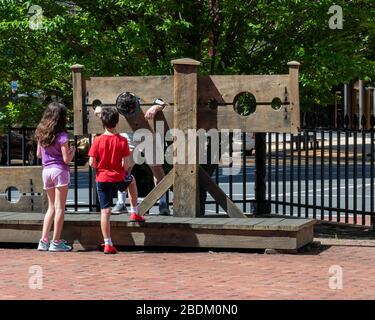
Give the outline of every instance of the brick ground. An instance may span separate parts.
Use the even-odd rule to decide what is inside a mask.
[[[129,252],[123,251],[117,255],[107,256],[99,252],[45,253],[30,249],[0,249],[0,299],[163,299],[245,299],[375,299],[375,241],[357,242],[329,240],[331,246],[317,252],[307,252],[295,255],[291,254],[283,254],[269,255],[253,253],[215,252],[151,252],[137,251]],[[343,269],[343,290],[333,290],[328,287],[329,269],[333,265],[340,265]],[[43,271],[43,289],[29,289],[29,268],[33,265],[40,265]]]

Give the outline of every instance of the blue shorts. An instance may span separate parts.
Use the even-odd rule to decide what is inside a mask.
[[[126,177],[124,181],[116,182],[97,182],[96,184],[97,190],[100,206],[101,209],[105,209],[113,206],[113,195],[116,194],[117,196],[117,191],[121,191],[122,192],[126,191],[131,182],[133,181],[134,177],[131,175]]]

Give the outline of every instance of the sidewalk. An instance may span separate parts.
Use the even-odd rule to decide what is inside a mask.
[[[360,241],[327,239],[316,239],[322,242],[322,249],[298,254],[276,254],[217,252],[167,252],[123,251],[116,255],[109,256],[96,251],[90,252],[52,253],[40,252],[30,249],[0,249],[0,299],[152,299],[181,299],[185,300],[198,299],[238,299],[242,300],[263,299],[375,299],[375,240]],[[343,271],[343,289],[329,289],[329,283],[336,282],[332,280],[333,274],[329,274],[331,266],[340,266]],[[42,270],[42,289],[32,289],[36,274],[34,270]],[[29,268],[35,265],[37,269]]]

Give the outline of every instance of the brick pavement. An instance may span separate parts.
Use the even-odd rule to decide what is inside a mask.
[[[96,251],[88,252],[55,253],[41,252],[30,249],[0,249],[0,299],[151,299],[185,299],[239,299],[243,300],[256,299],[375,299],[375,248],[374,241],[359,242],[341,241],[335,245],[334,241],[330,239],[330,246],[318,252],[308,252],[297,254],[278,254],[272,255],[256,253],[216,252],[167,252],[123,251],[119,254],[108,256]],[[329,268],[333,265],[340,265],[343,269],[343,290],[334,290],[329,288]],[[29,289],[29,281],[32,276],[29,272],[31,265],[41,266],[43,273],[42,289]]]

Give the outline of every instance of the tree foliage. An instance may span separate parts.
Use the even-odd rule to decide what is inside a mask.
[[[315,104],[324,106],[333,102],[331,92],[332,87],[358,77],[369,81],[375,79],[375,5],[373,0],[337,0],[334,4],[342,6],[344,15],[344,29],[331,30],[328,23],[331,16],[328,11],[333,2],[328,0],[310,1],[295,0],[285,1],[248,0],[244,1],[218,0],[75,0],[75,7],[66,2],[49,0],[31,1],[0,0],[0,99],[1,103],[0,118],[9,125],[19,124],[33,125],[40,115],[44,107],[39,99],[49,96],[59,98],[70,107],[72,103],[71,73],[70,66],[76,63],[85,65],[85,74],[100,76],[169,74],[173,72],[170,60],[181,57],[190,57],[203,62],[200,71],[205,74],[270,74],[287,72],[287,62],[293,60],[301,61],[301,99],[303,109]],[[43,11],[43,28],[36,30],[31,29],[29,24],[34,15],[27,14],[31,5],[39,5]],[[11,92],[10,83],[17,79],[19,84],[18,92],[29,96],[21,99]]]

